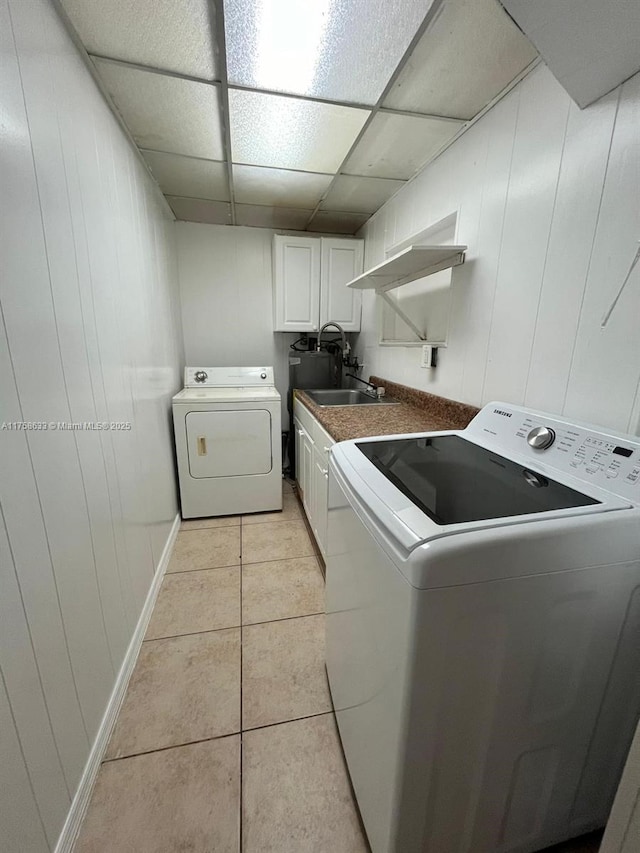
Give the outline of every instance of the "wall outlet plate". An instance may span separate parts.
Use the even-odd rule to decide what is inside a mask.
[[[430,345],[423,345],[421,349],[421,358],[420,367],[430,369],[435,368],[437,361],[437,347]]]

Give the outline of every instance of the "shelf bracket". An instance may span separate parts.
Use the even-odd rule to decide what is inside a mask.
[[[423,333],[399,306],[396,301],[389,296],[385,291],[379,289],[378,293],[380,296],[408,326],[412,329],[419,339],[423,341],[427,340],[426,329]]]

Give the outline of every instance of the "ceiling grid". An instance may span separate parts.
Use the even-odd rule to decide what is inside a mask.
[[[107,63],[145,72],[153,73],[170,77],[174,77],[196,83],[213,86],[221,84],[219,79],[207,79],[192,75],[127,60],[124,60],[96,53],[90,53],[92,60]]]
[[[217,44],[218,52],[218,60],[221,73],[221,83],[220,116],[224,137],[225,157],[227,166],[228,184],[230,206],[231,224],[236,226],[236,210],[234,192],[233,167],[233,161],[231,143],[229,97],[228,87],[224,11],[223,0],[207,0],[209,7],[213,30],[212,39],[213,44]]]
[[[178,219],[215,223],[351,234],[480,115],[538,56],[496,0],[396,0],[393,19],[384,0],[199,0],[60,0],[62,7],[93,62],[102,83]]]
[[[392,74],[387,82],[366,122],[347,153],[325,197],[335,185],[348,161],[352,153],[357,149],[358,143],[362,140],[382,105],[389,91],[408,60],[413,50],[428,27],[437,16],[445,0],[433,0],[423,20]],[[324,198],[320,202],[307,223],[307,227],[310,227],[315,216],[319,211]]]

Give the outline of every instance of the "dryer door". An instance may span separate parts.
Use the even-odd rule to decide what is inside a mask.
[[[247,410],[189,412],[186,416],[186,432],[190,474],[194,478],[230,477],[270,473],[272,466],[271,418],[269,410]]]

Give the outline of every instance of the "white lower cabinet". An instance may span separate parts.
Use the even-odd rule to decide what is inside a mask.
[[[298,460],[300,459],[302,438],[301,440],[302,432],[298,419],[294,417],[293,421],[294,439],[294,454],[296,469],[298,469]],[[299,470],[296,470],[295,474],[295,478],[297,482],[299,491],[303,493],[303,485],[300,480]]]
[[[320,550],[323,556],[326,552],[328,504],[328,469],[330,448],[335,442],[318,421],[299,401],[294,401],[294,418],[296,461],[296,477],[301,495],[304,509]]]
[[[295,442],[296,475],[300,496],[308,514],[309,497],[308,492],[308,485],[311,481],[312,455],[312,441],[310,436],[297,417],[294,417]]]
[[[309,434],[303,430],[302,443],[302,458],[303,480],[304,484],[303,493],[303,504],[309,518],[313,515],[313,510],[314,506],[313,501],[314,494],[313,481],[313,443]]]
[[[312,480],[313,486],[313,512],[312,529],[323,555],[326,551],[328,503],[328,457],[314,446],[314,459]]]

